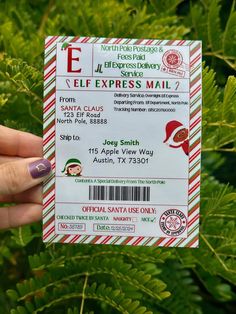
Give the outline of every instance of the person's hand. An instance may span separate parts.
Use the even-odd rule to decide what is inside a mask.
[[[9,228],[19,226],[40,220],[42,216],[42,187],[40,184],[51,171],[51,165],[49,161],[45,159],[42,159],[42,139],[34,135],[27,133],[0,126],[0,203],[16,203],[16,205],[7,207],[0,207],[0,229]]]

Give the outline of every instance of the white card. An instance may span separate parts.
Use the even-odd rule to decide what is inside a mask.
[[[53,165],[53,174],[44,184],[44,205],[43,236],[44,242],[80,243],[132,245],[198,247],[199,204],[200,198],[201,109],[201,42],[178,40],[115,39],[82,37],[59,37],[55,36],[46,38],[45,51],[44,117],[44,157],[50,159]]]

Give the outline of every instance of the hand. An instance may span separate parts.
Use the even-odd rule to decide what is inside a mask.
[[[0,208],[0,229],[10,228],[34,222],[40,220],[42,216],[42,187],[40,184],[51,171],[51,165],[49,161],[45,159],[42,159],[42,139],[34,135],[27,133],[0,126],[0,203],[18,203],[14,206],[4,207]]]

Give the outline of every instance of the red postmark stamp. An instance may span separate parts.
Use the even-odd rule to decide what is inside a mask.
[[[187,219],[185,215],[181,210],[175,209],[169,209],[164,212],[161,216],[159,220],[159,224],[162,231],[167,235],[172,237],[176,237],[183,233],[186,230],[187,226]]]
[[[174,69],[178,68],[182,65],[183,61],[183,59],[182,55],[179,51],[171,49],[171,50],[166,51],[163,55],[162,59],[163,63],[167,68]]]
[[[168,50],[163,54],[162,59],[161,71],[169,74],[181,77],[185,77],[185,71],[189,71],[189,66],[183,62],[183,58],[182,53],[174,49],[169,49],[171,50]]]

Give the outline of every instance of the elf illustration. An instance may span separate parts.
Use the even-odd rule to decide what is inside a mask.
[[[66,176],[81,176],[82,174],[82,168],[81,161],[77,159],[73,158],[67,161],[62,172]]]
[[[190,154],[189,153],[189,146],[188,133],[189,133],[187,128],[185,128],[181,122],[174,120],[172,120],[166,124],[166,137],[164,141],[169,147],[176,148],[182,147],[183,150],[186,155]]]

